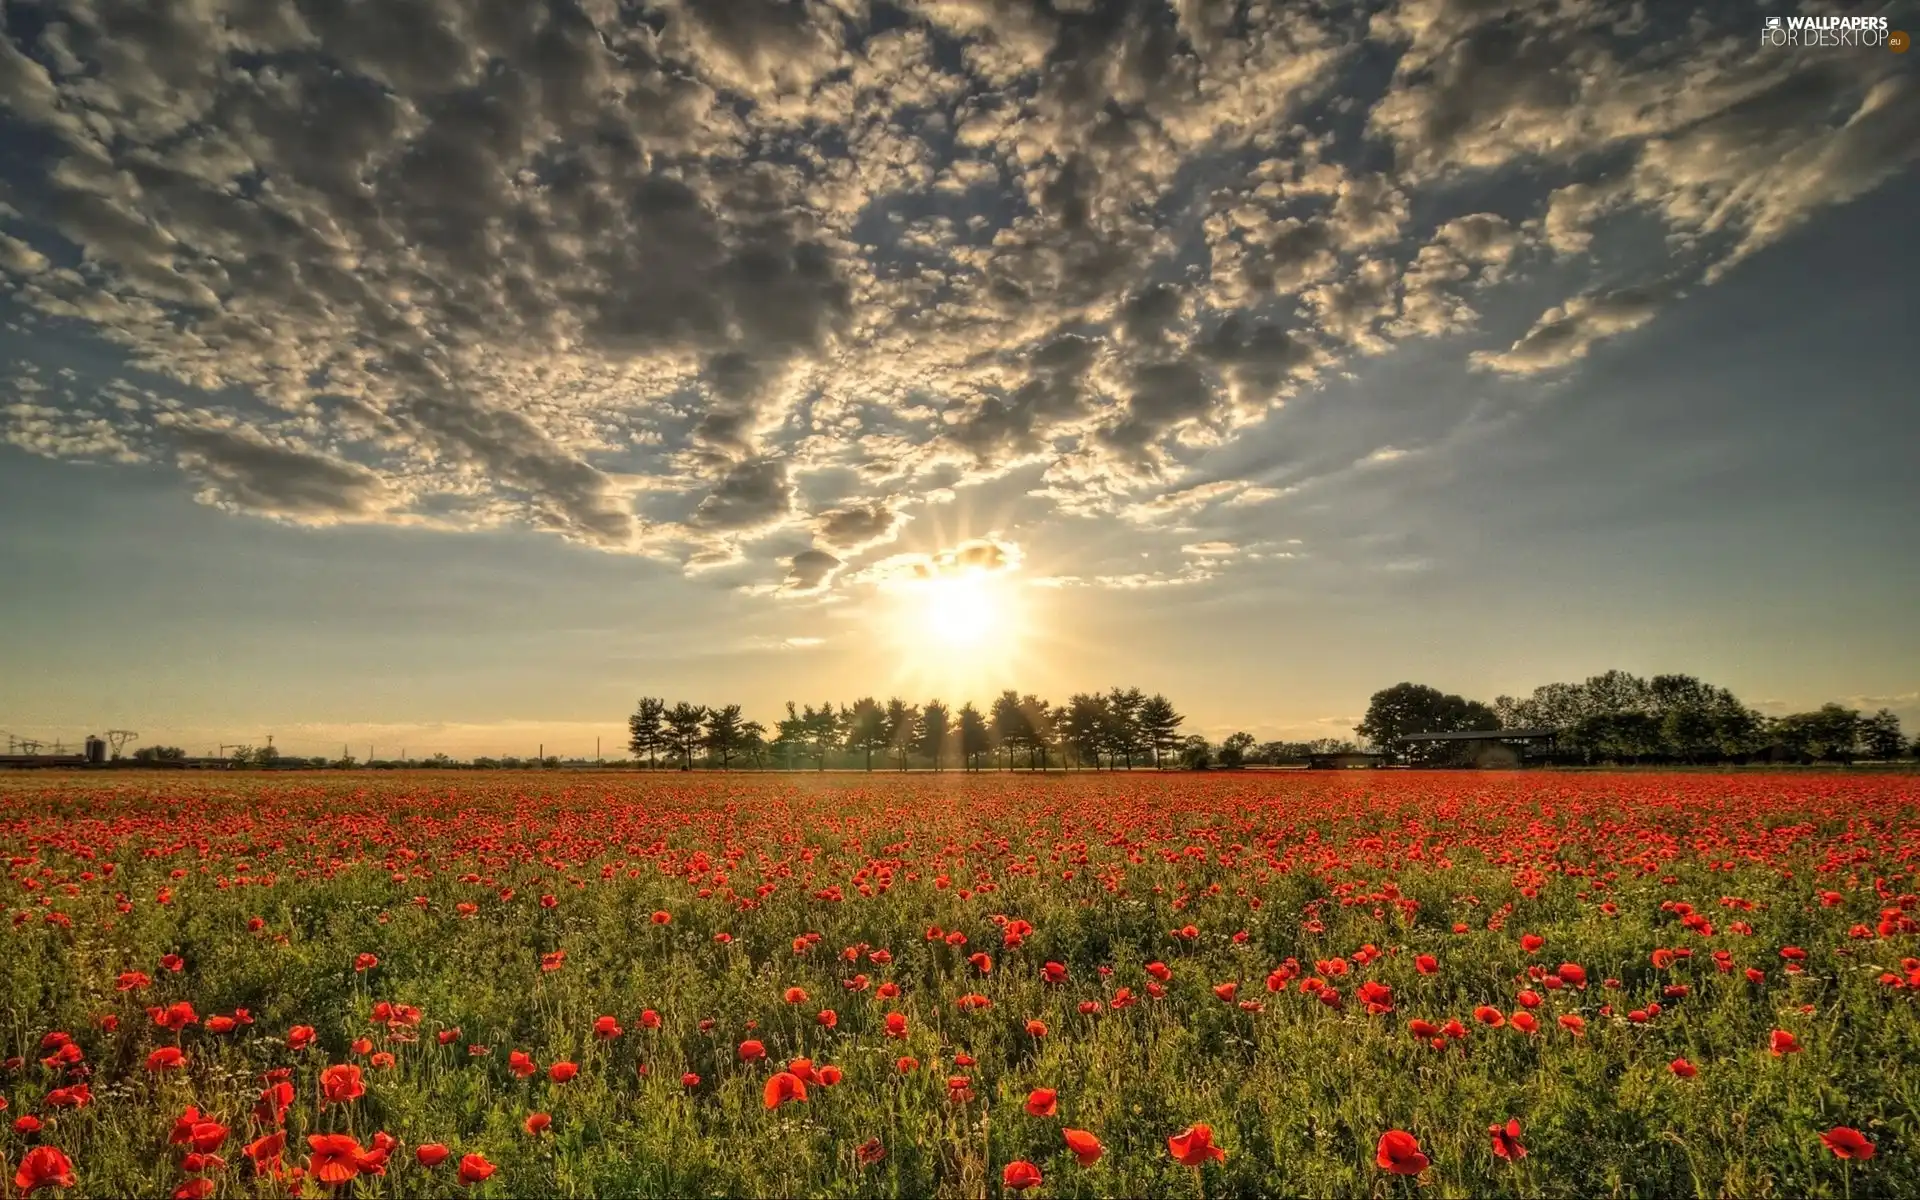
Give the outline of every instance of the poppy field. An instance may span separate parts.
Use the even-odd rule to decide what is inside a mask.
[[[480,775],[37,776],[0,781],[8,940],[0,968],[0,1194],[96,1196],[1672,1196],[1860,1196],[1920,1193],[1913,1156],[1920,1067],[1920,779],[1910,775],[1351,773]]]

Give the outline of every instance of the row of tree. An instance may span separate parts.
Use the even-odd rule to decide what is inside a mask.
[[[1870,715],[1833,702],[1811,711],[1769,718],[1729,691],[1681,673],[1643,678],[1613,669],[1582,682],[1545,684],[1523,700],[1501,695],[1489,705],[1423,685],[1404,682],[1376,693],[1355,732],[1378,748],[1398,751],[1413,761],[1428,761],[1457,753],[1444,744],[1409,749],[1400,739],[1418,733],[1548,729],[1555,732],[1556,755],[1580,762],[1675,763],[1743,762],[1759,759],[1808,762],[1898,759],[1908,752],[1920,757],[1920,741],[1909,747],[1896,714],[1884,708]]]
[[[709,706],[644,697],[629,720],[630,752],[651,768],[666,763],[691,770],[697,756],[724,770],[736,761],[757,767],[826,769],[832,763],[872,768],[876,756],[902,770],[921,764],[937,771],[954,762],[966,769],[1024,766],[1030,769],[1162,766],[1188,747],[1177,731],[1185,719],[1164,696],[1118,686],[1105,693],[1079,693],[1058,706],[1034,695],[1005,690],[983,711],[970,702],[955,709],[937,699],[917,705],[896,697],[883,702],[868,696],[848,704],[788,705],[773,727],[744,719],[739,704]]]

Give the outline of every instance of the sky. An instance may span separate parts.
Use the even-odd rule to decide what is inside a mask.
[[[197,752],[268,736],[287,753],[616,754],[638,696],[738,704],[769,723],[785,703],[1139,687],[1169,695],[1197,733],[1346,737],[1373,691],[1408,678],[1485,700],[1611,669],[1696,674],[1775,714],[1838,700],[1920,723],[1919,398],[1910,350],[1919,297],[1920,59],[1879,45],[1766,45],[1768,17],[1865,16],[1920,28],[1914,7],[1505,0],[1384,0],[1366,5],[1094,0],[378,0],[41,0],[0,12],[0,730],[68,742],[113,726]]]

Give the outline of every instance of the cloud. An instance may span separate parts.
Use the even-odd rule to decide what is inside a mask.
[[[1422,339],[1437,361],[1528,380],[1576,368],[1596,344],[1656,321],[1682,286],[1708,286],[1815,215],[1879,187],[1920,153],[1920,91],[1894,55],[1834,59],[1764,52],[1744,15],[1615,1],[1405,0],[1350,7],[1017,0],[726,0],[458,5],[432,0],[341,6],[278,0],[156,8],[147,0],[46,0],[0,37],[1,277],[27,366],[61,367],[78,339],[89,377],[1,409],[8,443],[48,457],[169,463],[209,503],[294,521],[429,522],[444,530],[531,527],[602,551],[676,555],[693,572],[743,562],[754,539],[803,521],[824,551],[851,561],[898,534],[907,512],[1031,468],[1036,516],[1134,523],[1271,502],[1284,490],[1219,482],[1262,475],[1256,429],[1320,382]],[[1505,288],[1552,289],[1539,319],[1504,350],[1471,340]],[[1429,444],[1433,431],[1383,429],[1374,444]],[[753,550],[765,575],[783,569],[791,544]],[[160,397],[121,410],[110,394]]]
[[[793,510],[794,495],[786,463],[782,460],[762,458],[747,461],[732,467],[713,490],[700,502],[689,522],[694,529],[728,533],[759,532],[783,521]]]
[[[862,550],[893,539],[906,518],[883,501],[844,505],[818,513],[813,519],[815,533],[820,540],[837,549]]]
[[[1180,548],[1182,553],[1202,558],[1212,559],[1232,556],[1240,553],[1241,547],[1232,542],[1217,540],[1184,545]]]
[[[827,552],[811,548],[794,556],[790,561],[788,574],[783,587],[790,591],[811,593],[822,590],[830,584],[833,577],[844,565],[842,560]]]
[[[885,585],[917,582],[956,577],[972,573],[998,574],[1016,571],[1021,565],[1021,551],[1017,544],[990,538],[970,540],[937,552],[899,554],[875,562],[848,577],[850,582]]]
[[[379,476],[365,467],[294,446],[278,444],[247,430],[183,426],[172,429],[182,467],[206,485],[199,497],[206,503],[303,523],[326,524],[374,516],[391,503],[393,496]]]
[[[1642,326],[1652,319],[1664,299],[1662,288],[1632,288],[1574,299],[1543,314],[1529,331],[1505,352],[1476,352],[1470,357],[1475,366],[1507,374],[1531,374],[1565,367],[1585,357],[1595,343]]]

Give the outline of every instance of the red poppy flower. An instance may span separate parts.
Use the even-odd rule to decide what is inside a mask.
[[[624,1031],[618,1022],[617,1018],[611,1015],[603,1015],[596,1018],[593,1027],[594,1036],[601,1040],[611,1040],[622,1036]]]
[[[1775,1029],[1770,1035],[1770,1051],[1773,1056],[1778,1057],[1801,1052],[1802,1048],[1794,1034],[1785,1030]]]
[[[1063,1135],[1069,1149],[1076,1157],[1081,1166],[1091,1166],[1104,1154],[1104,1148],[1096,1136],[1087,1131],[1075,1129],[1063,1129]]]
[[[1545,945],[1545,938],[1539,935],[1531,933],[1523,933],[1520,939],[1520,943],[1524,951],[1531,953],[1538,951]]]
[[[1418,1175],[1430,1165],[1429,1159],[1423,1152],[1414,1136],[1402,1130],[1389,1130],[1380,1137],[1376,1152],[1376,1162],[1379,1167],[1395,1174],[1404,1175]]]
[[[147,1070],[155,1072],[184,1068],[187,1063],[186,1057],[180,1049],[171,1046],[158,1048],[150,1054],[146,1061]]]
[[[528,1115],[523,1123],[523,1128],[527,1134],[536,1136],[549,1130],[552,1123],[552,1118],[550,1114],[543,1112],[535,1112]]]
[[[1539,1025],[1538,1020],[1529,1012],[1522,1010],[1511,1014],[1509,1021],[1512,1027],[1530,1035],[1538,1031]]]
[[[256,1172],[264,1173],[280,1162],[284,1152],[286,1141],[286,1134],[284,1130],[276,1130],[275,1132],[261,1137],[245,1145],[243,1152],[254,1165]]]
[[[1584,1037],[1585,1025],[1584,1019],[1576,1014],[1563,1014],[1558,1019],[1558,1023],[1576,1037]]]
[[[23,1157],[14,1177],[14,1186],[27,1193],[46,1187],[70,1188],[76,1185],[74,1166],[65,1154],[55,1147],[42,1145],[31,1148]]]
[[[356,955],[354,962],[354,968],[356,972],[363,972],[377,967],[380,960],[376,955],[369,953],[361,953]]]
[[[320,1078],[322,1093],[328,1103],[346,1103],[365,1095],[362,1072],[358,1066],[350,1064],[338,1064],[321,1071]]]
[[[311,1153],[307,1169],[310,1174],[325,1184],[335,1186],[348,1182],[360,1174],[360,1161],[365,1152],[351,1136],[340,1134],[315,1134],[308,1137]]]
[[[528,1054],[519,1050],[512,1050],[509,1055],[508,1065],[511,1072],[518,1077],[527,1078],[537,1073],[538,1067]]]
[[[461,1182],[468,1185],[482,1182],[496,1172],[497,1167],[479,1154],[469,1154],[462,1157],[459,1164],[458,1175]]]
[[[837,1013],[831,1009],[820,1010],[816,1017],[816,1023],[822,1027],[831,1029],[837,1027]]]
[[[1209,1125],[1196,1123],[1181,1133],[1168,1138],[1167,1143],[1171,1154],[1176,1161],[1185,1166],[1199,1167],[1209,1160],[1224,1161],[1225,1155],[1223,1150],[1213,1145],[1213,1133]]]
[[[683,1086],[689,1088],[697,1087],[701,1082],[701,1076],[692,1072],[685,1072],[681,1078]]]
[[[871,1137],[856,1148],[856,1158],[863,1165],[873,1165],[883,1160],[887,1154],[883,1145],[877,1137]]]
[[[835,1086],[843,1080],[843,1072],[839,1067],[831,1065],[824,1065],[817,1069],[816,1076],[819,1083],[824,1086],[830,1087]]]
[[[739,1061],[748,1062],[762,1060],[767,1057],[765,1046],[758,1040],[751,1039],[740,1042],[737,1052]]]
[[[1669,1065],[1670,1072],[1679,1078],[1688,1079],[1695,1077],[1698,1073],[1698,1069],[1682,1056],[1673,1060]]]
[[[1871,1158],[1875,1151],[1875,1145],[1858,1130],[1851,1127],[1839,1126],[1821,1135],[1821,1140],[1833,1154],[1842,1159],[1863,1160]]]
[[[807,992],[800,987],[794,986],[786,988],[783,995],[785,1002],[791,1005],[805,1004],[808,998]]]
[[[313,1027],[304,1025],[296,1025],[289,1030],[287,1038],[289,1048],[295,1050],[304,1049],[312,1044],[316,1038],[316,1032]]]
[[[805,1101],[807,1097],[806,1084],[795,1074],[783,1071],[772,1076],[765,1085],[763,1098],[765,1107],[769,1110],[777,1109],[781,1104],[791,1101]]]
[[[1039,1185],[1042,1181],[1041,1173],[1034,1164],[1021,1160],[1016,1160],[1008,1164],[1003,1172],[1003,1186],[1012,1191],[1022,1191]]]
[[[1489,1126],[1488,1132],[1492,1140],[1492,1152],[1501,1159],[1511,1161],[1526,1157],[1527,1151],[1520,1141],[1522,1135],[1520,1123],[1517,1119],[1509,1119],[1504,1126],[1497,1124]]]
[[[1417,973],[1424,976],[1436,974],[1440,968],[1435,957],[1427,954],[1420,954],[1415,957],[1415,966]]]
[[[1049,1088],[1036,1088],[1031,1091],[1025,1103],[1025,1110],[1028,1114],[1039,1117],[1053,1117],[1057,1110],[1057,1090]]]
[[[416,1161],[422,1166],[430,1168],[442,1164],[450,1155],[450,1149],[443,1144],[435,1143],[426,1143],[417,1147],[415,1153]]]
[[[902,1056],[896,1060],[896,1070],[902,1074],[907,1074],[919,1068],[920,1064],[917,1059],[909,1056]]]

